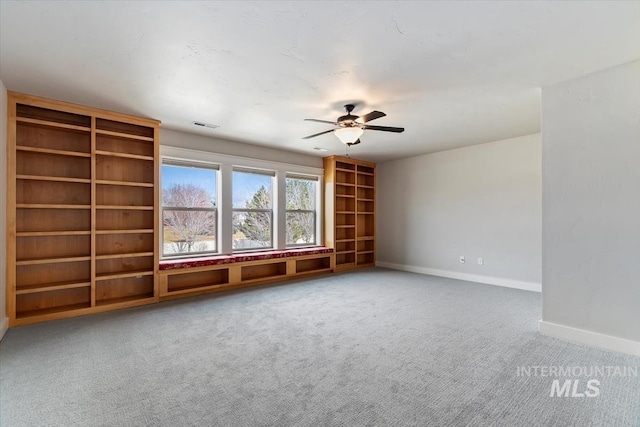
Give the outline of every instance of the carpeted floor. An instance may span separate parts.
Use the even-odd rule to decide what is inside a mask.
[[[517,376],[519,366],[640,366],[640,359],[538,336],[541,294],[379,268],[227,293],[186,299],[163,304],[10,329],[0,345],[0,413],[2,426],[504,426],[640,426],[640,377],[600,376],[599,397],[549,397],[553,378],[538,376]],[[581,390],[589,378],[579,376]]]

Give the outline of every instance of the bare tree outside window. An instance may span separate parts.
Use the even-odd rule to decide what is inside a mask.
[[[172,182],[163,186],[162,196],[163,248],[163,255],[168,256],[207,252],[216,252],[217,248],[216,238],[217,234],[217,203],[215,198],[216,188],[216,171],[211,169],[165,164],[163,168],[163,180],[166,176]]]

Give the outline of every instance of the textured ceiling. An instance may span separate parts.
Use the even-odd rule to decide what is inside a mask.
[[[304,118],[336,120],[346,102],[357,102],[356,115],[379,109],[388,115],[371,124],[406,127],[402,135],[366,131],[359,146],[353,148],[352,156],[378,161],[475,144],[538,132],[540,127],[540,87],[640,58],[640,1],[575,2],[347,2],[112,2],[17,2],[2,0],[0,4],[0,76],[8,89],[160,119],[164,127],[317,155],[314,146],[328,148],[330,154],[344,154],[344,147],[331,133],[308,141],[300,137],[327,129],[323,124],[303,122]],[[198,129],[190,124],[195,120],[221,125],[218,130]]]

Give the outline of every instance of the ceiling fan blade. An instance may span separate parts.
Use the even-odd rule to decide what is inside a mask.
[[[336,125],[337,123],[335,122],[323,120],[315,119],[304,119],[304,121],[309,121],[323,123]]]
[[[325,131],[311,135],[301,138],[303,139],[309,139],[325,134],[329,133],[334,131],[334,129],[330,129],[330,130]]]
[[[357,139],[355,142],[347,144],[348,145],[350,146],[359,144],[361,143],[360,139]]]
[[[387,115],[383,112],[377,111],[373,111],[359,118],[362,123],[365,123],[385,116]]]
[[[371,130],[382,131],[399,133],[404,132],[404,128],[397,127],[379,126],[363,125],[362,128],[367,130]]]

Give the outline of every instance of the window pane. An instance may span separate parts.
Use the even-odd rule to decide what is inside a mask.
[[[272,177],[268,175],[253,173],[233,171],[233,208],[246,209],[272,209]]]
[[[312,212],[297,212],[287,212],[286,217],[287,228],[286,229],[286,244],[289,245],[315,244],[315,214]]]
[[[186,254],[198,252],[214,252],[217,250],[216,239],[216,211],[163,210],[163,255],[169,255]]]
[[[239,212],[233,212],[233,249],[236,250],[262,248],[272,247],[272,223],[271,212],[249,212],[241,211]]]
[[[317,181],[297,178],[286,178],[286,210],[315,210],[316,191]]]
[[[205,207],[209,208],[217,206],[217,171],[212,169],[164,164],[162,166],[162,205],[172,207]]]

